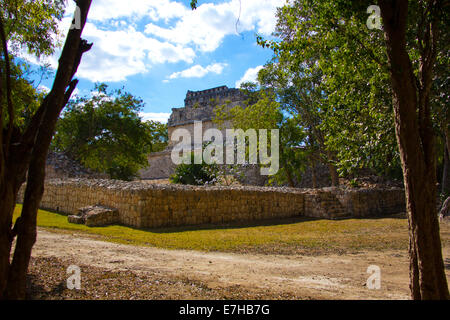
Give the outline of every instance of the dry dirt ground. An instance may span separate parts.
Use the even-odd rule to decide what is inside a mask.
[[[314,256],[290,255],[267,255],[169,250],[118,244],[101,241],[91,236],[73,233],[56,233],[40,228],[38,232],[38,239],[34,247],[30,264],[29,299],[409,299],[408,278],[408,252],[402,251],[369,252],[342,255],[330,254]],[[68,290],[66,283],[69,276],[66,272],[69,265],[78,265],[81,270],[81,290]],[[381,271],[381,290],[370,289],[365,286],[369,275],[366,269],[371,265],[378,265]],[[448,280],[450,280],[450,247],[443,250]]]

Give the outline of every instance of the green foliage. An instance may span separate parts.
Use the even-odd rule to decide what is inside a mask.
[[[350,185],[355,188],[359,187],[359,185],[358,181],[354,178],[355,179],[350,180]]]
[[[283,109],[299,117],[300,123],[311,131],[311,137],[322,154],[331,153],[335,155],[334,162],[342,174],[357,172],[361,168],[369,168],[380,174],[400,178],[401,172],[400,159],[395,136],[390,76],[383,30],[369,29],[366,24],[368,18],[367,9],[373,2],[365,1],[326,0],[322,1],[308,0],[295,0],[279,9],[277,13],[278,20],[276,34],[280,40],[266,41],[258,36],[258,42],[261,46],[271,48],[274,52],[274,58],[259,74],[259,81],[264,86],[275,89]],[[448,29],[449,16],[447,12],[434,13],[445,17],[440,20],[441,37],[437,42],[438,53],[431,98],[433,123],[437,133],[444,139],[450,118],[448,110],[448,68],[450,39]],[[420,57],[421,45],[418,39],[425,31],[418,22],[424,10],[426,19],[433,19],[433,13],[425,11],[426,1],[409,1],[407,46],[416,77],[420,71]]]
[[[217,165],[213,164],[207,164],[202,160],[202,164],[194,164],[194,153],[190,153],[190,164],[184,163],[177,166],[174,174],[169,178],[172,183],[188,185],[197,185],[214,184],[217,180],[217,174],[218,170]]]
[[[209,100],[209,105],[214,108],[218,105],[219,99],[211,98]]]
[[[192,10],[194,10],[198,7],[197,6],[198,1],[196,0],[191,0],[190,5]]]
[[[45,94],[36,90],[32,81],[28,80],[30,72],[31,72],[28,64],[22,62],[17,59],[12,59],[10,64],[11,70],[11,97],[15,112],[14,125],[18,130],[23,131],[40,105],[43,99]],[[9,115],[5,111],[3,121],[3,129],[7,126],[9,119]],[[6,92],[6,84],[3,80],[2,85],[3,92]],[[4,60],[0,60],[0,64],[4,65]]]
[[[285,116],[281,109],[280,103],[276,101],[276,95],[270,90],[257,90],[256,84],[247,83],[240,88],[248,97],[243,106],[238,106],[231,108],[224,106],[215,109],[214,123],[221,125],[225,121],[231,121],[232,126],[236,129],[241,129],[245,131],[249,129],[278,129],[280,134],[280,168],[278,172],[269,178],[269,184],[283,184],[288,183],[292,186],[301,179],[301,175],[305,168],[305,158],[304,151],[301,147],[305,138],[305,133],[298,123],[297,119]]]
[[[326,161],[332,161],[342,174],[354,172],[361,168],[370,168],[381,174],[399,177],[401,173],[399,155],[396,143],[392,110],[392,102],[383,33],[377,30],[369,30],[366,25],[367,17],[366,9],[372,3],[360,2],[296,0],[278,10],[277,35],[282,41],[265,41],[258,37],[259,44],[274,50],[274,59],[260,73],[261,83],[274,87],[277,91],[283,108],[299,118],[300,124],[309,131],[311,147],[319,150]]]
[[[23,130],[43,100],[44,94],[36,90],[33,81],[29,80],[31,73],[36,72],[31,69],[30,65],[15,57],[22,50],[38,57],[42,55],[51,55],[60,44],[58,40],[58,23],[62,19],[65,5],[64,1],[46,0],[27,1],[23,0],[5,0],[0,3],[0,16],[2,20],[6,39],[8,45],[11,88],[11,97],[14,110],[14,127],[19,130]],[[0,72],[2,79],[0,83],[3,95],[0,99],[6,99],[7,83],[3,77],[7,71],[3,49],[0,59]],[[9,115],[6,109],[7,103],[1,103],[0,107],[3,114],[3,127],[9,122]],[[40,71],[43,78],[48,70],[43,66]]]
[[[160,122],[151,120],[143,123],[146,127],[149,134],[149,138],[150,152],[159,152],[164,150],[168,144],[168,128],[166,123],[164,124]]]
[[[48,55],[52,54],[57,46],[61,44],[58,31],[58,25],[64,14],[66,1],[60,0],[4,0],[0,5],[0,14],[4,22],[4,26],[10,51],[16,53],[23,48],[27,49],[29,53],[39,56],[43,54]]]
[[[144,123],[139,116],[138,112],[142,110],[143,104],[142,100],[136,98],[129,93],[118,90],[108,93],[106,85],[97,85],[91,97],[81,97],[71,102],[58,123],[56,133],[52,143],[53,149],[66,152],[86,166],[96,171],[108,173],[112,178],[126,180],[132,179],[140,168],[147,165],[146,155],[152,151],[159,151],[164,147],[167,140],[167,134],[164,126],[153,123]]]

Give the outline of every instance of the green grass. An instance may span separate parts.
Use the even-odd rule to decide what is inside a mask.
[[[296,253],[311,254],[317,254],[329,252],[341,253],[368,250],[407,249],[408,243],[407,219],[392,216],[384,218],[370,219],[318,220],[303,218],[276,220],[254,223],[211,226],[149,229],[145,230],[116,225],[90,228],[83,225],[67,223],[67,216],[39,209],[38,218],[38,226],[57,232],[73,232],[91,235],[103,240],[119,243],[148,246],[170,249],[188,249],[206,251],[244,252],[261,253],[290,254]],[[443,243],[449,242],[449,228],[443,230]],[[19,216],[21,207],[17,205],[15,212],[15,217]]]

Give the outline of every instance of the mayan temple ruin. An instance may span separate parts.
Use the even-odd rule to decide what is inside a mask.
[[[149,167],[141,171],[140,175],[142,179],[167,179],[174,171],[175,166],[172,162],[171,158],[171,154],[174,144],[170,139],[174,130],[181,128],[188,130],[194,136],[194,121],[202,121],[202,135],[208,128],[217,128],[213,122],[214,114],[214,109],[218,106],[225,105],[230,108],[243,104],[245,97],[239,89],[229,88],[226,86],[221,86],[201,91],[188,91],[184,100],[184,107],[180,108],[172,108],[172,112],[168,122],[169,145],[164,151],[150,154],[148,157]],[[222,131],[229,127],[229,123],[224,123]]]

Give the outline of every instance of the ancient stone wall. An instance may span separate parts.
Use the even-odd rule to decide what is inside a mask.
[[[108,180],[78,179],[58,180],[46,180],[45,190],[41,204],[41,208],[53,210],[67,214],[76,214],[80,208],[92,205],[99,205],[118,209],[120,224],[136,227],[158,227],[226,223],[236,221],[252,221],[273,218],[280,218],[304,216],[322,218],[337,218],[349,216],[362,216],[378,214],[389,214],[404,211],[405,203],[403,190],[399,189],[342,191],[336,188],[315,189],[300,189],[257,187],[228,187],[165,185],[158,185]],[[23,199],[23,186],[17,199]]]
[[[225,86],[218,87],[200,91],[192,91],[188,90],[186,97],[184,101],[187,108],[191,108],[197,105],[200,106],[207,106],[211,104],[211,99],[225,101],[223,100],[236,101],[240,101],[244,99],[243,95],[239,89],[233,88],[229,88]]]
[[[176,167],[173,163],[171,159],[171,150],[164,150],[166,151],[152,153],[147,156],[149,166],[139,171],[139,177],[144,180],[159,179],[166,179],[171,176],[174,172]]]
[[[336,196],[339,201],[343,206],[345,211],[349,213],[351,216],[358,217],[363,217],[376,216],[386,214],[392,214],[406,211],[406,206],[404,190],[405,189],[393,187],[391,188],[348,189],[332,188],[325,188],[325,190],[330,189],[332,193]]]
[[[64,153],[58,152],[49,152],[47,157],[45,169],[45,179],[55,179],[78,178],[108,179],[108,175],[95,172],[84,167],[78,162],[72,159]]]
[[[172,112],[168,122],[168,127],[183,126],[194,122],[195,121],[211,121],[215,116],[214,111],[217,106],[225,105],[229,108],[232,108],[238,105],[242,105],[245,98],[239,89],[232,88],[228,88],[225,86],[194,92],[192,91],[188,91],[184,100],[185,104],[183,108],[172,108]]]
[[[192,139],[191,144],[194,144],[194,121],[201,121],[202,130],[200,139],[202,139],[206,130],[218,127],[213,122],[215,115],[215,107],[224,105],[229,109],[238,105],[242,105],[245,98],[239,89],[229,88],[224,86],[214,88],[201,91],[188,91],[182,108],[173,108],[171,115],[168,121],[168,129],[169,143],[167,148],[162,152],[148,155],[148,166],[140,171],[139,175],[141,179],[152,179],[167,178],[174,173],[174,166],[170,156],[172,149],[180,141],[173,141],[172,136],[173,132],[178,129],[184,129],[188,131]],[[222,126],[221,131],[224,139],[226,129],[231,127],[230,122],[225,121]]]
[[[177,129],[184,129],[188,131],[190,135],[191,139],[191,144],[195,143],[194,142],[194,122],[192,122],[187,124],[183,125],[172,126],[168,127],[168,132],[169,142],[167,150],[169,150],[175,145],[181,142],[179,141],[173,141],[174,137],[173,136],[173,132]],[[203,139],[203,137],[206,131],[213,128],[217,128],[221,133],[224,139],[225,139],[226,135],[226,130],[225,128],[227,128],[231,127],[229,123],[225,123],[223,129],[218,129],[216,125],[213,121],[209,120],[205,120],[207,121],[202,121],[201,125],[197,126],[200,128],[201,126],[201,135],[200,139]]]

